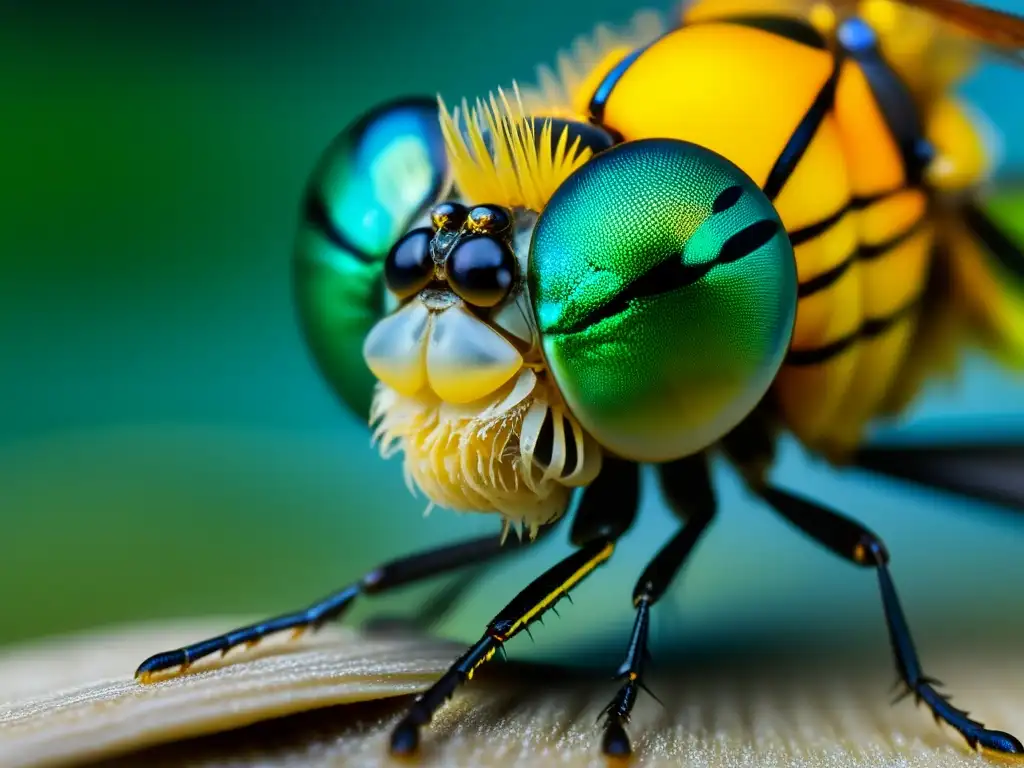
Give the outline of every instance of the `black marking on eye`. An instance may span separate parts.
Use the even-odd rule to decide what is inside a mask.
[[[999,225],[976,205],[970,204],[964,207],[964,221],[973,234],[978,238],[992,256],[1012,275],[1024,282],[1024,252]]]
[[[803,367],[823,364],[852,348],[856,343],[881,336],[918,309],[921,303],[922,296],[915,296],[910,302],[888,315],[876,318],[866,318],[855,331],[824,346],[806,349],[790,350],[785,358],[785,365]]]
[[[738,184],[727,188],[720,192],[714,201],[712,206],[712,210],[715,214],[723,212],[734,206],[740,199],[743,193],[743,189]]]
[[[796,168],[815,137],[820,126],[829,112],[833,109],[838,82],[843,60],[842,55],[837,55],[834,60],[833,71],[793,133],[773,167],[764,186],[764,192],[771,201],[775,200]]]
[[[666,294],[695,283],[711,272],[714,267],[737,261],[753,253],[768,243],[782,228],[776,220],[763,219],[750,225],[731,236],[724,244],[715,258],[704,262],[694,264],[683,262],[683,255],[673,255],[660,262],[629,284],[606,303],[587,314],[565,332],[572,333],[621,313],[627,309],[633,300]]]
[[[752,224],[731,236],[724,244],[713,264],[732,263],[758,250],[770,241],[781,229],[777,220],[763,219]]]
[[[365,263],[373,263],[379,260],[374,256],[350,241],[338,228],[331,219],[326,205],[323,199],[317,191],[310,189],[306,193],[303,204],[303,219],[311,228],[327,240],[335,247],[348,252],[356,259]]]

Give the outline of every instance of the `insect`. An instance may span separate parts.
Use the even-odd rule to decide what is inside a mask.
[[[575,551],[537,577],[492,618],[483,635],[411,707],[392,733],[391,751],[411,754],[437,709],[505,644],[607,561],[637,513],[639,464],[654,464],[680,529],[640,572],[633,596],[636,621],[619,671],[620,687],[605,711],[603,750],[613,756],[631,752],[626,726],[642,686],[650,613],[711,523],[717,507],[707,459],[722,455],[737,468],[754,495],[817,543],[877,575],[895,662],[906,691],[975,746],[1003,753],[1024,753],[1015,736],[986,728],[949,703],[920,665],[889,569],[889,555],[881,538],[851,518],[770,481],[775,439],[787,432],[838,467],[850,464],[955,491],[1024,505],[1024,493],[970,475],[970,467],[1000,451],[995,447],[922,446],[897,450],[865,446],[865,428],[904,409],[927,379],[971,346],[984,346],[1009,361],[1024,361],[1024,253],[984,210],[980,196],[992,163],[982,129],[952,90],[982,50],[1020,61],[1024,19],[952,0],[846,3],[701,1],[665,27],[642,14],[627,31],[602,30],[529,90],[504,90],[452,110],[430,98],[411,98],[378,107],[341,132],[315,170],[305,199],[294,274],[302,321],[315,358],[343,401],[369,419],[384,456],[401,455],[408,480],[439,506],[499,514],[503,532],[394,560],[311,607],[149,658],[138,668],[139,679],[286,629],[302,630],[339,617],[355,598],[500,557],[521,547],[503,542],[510,526],[528,529],[527,543],[552,530],[575,496],[578,502],[569,533]],[[1024,472],[1020,450],[1006,449],[1007,477]]]

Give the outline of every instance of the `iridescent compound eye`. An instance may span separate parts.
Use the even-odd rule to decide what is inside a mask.
[[[675,140],[649,140],[624,143],[591,159],[563,183],[540,216],[531,242],[528,281],[548,367],[575,416],[604,446],[628,459],[666,461],[702,450],[721,438],[753,410],[773,381],[788,347],[795,319],[797,278],[793,250],[774,207],[754,182],[733,163],[705,148]]]
[[[502,240],[486,236],[470,236],[461,240],[446,260],[446,272],[448,281],[454,291],[468,303],[478,307],[493,307],[507,297],[515,281],[517,262],[510,245]]]
[[[430,283],[434,275],[434,265],[430,247],[433,231],[429,228],[419,228],[410,232],[400,239],[390,251],[385,261],[384,270],[385,285],[401,300],[416,294]]]
[[[384,314],[386,294],[382,284],[386,261],[393,245],[450,187],[448,162],[439,123],[436,99],[408,99],[379,107],[346,127],[327,148],[310,178],[295,254],[295,294],[305,337],[324,376],[343,401],[361,415],[368,416],[376,379],[363,358],[363,343],[370,330]],[[407,285],[416,269],[409,264],[411,257],[404,260],[396,284]]]

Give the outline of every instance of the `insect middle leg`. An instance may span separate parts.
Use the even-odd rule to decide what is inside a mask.
[[[434,549],[391,561],[368,572],[360,579],[305,608],[253,624],[174,650],[158,653],[145,660],[138,668],[134,676],[146,683],[154,673],[174,667],[184,669],[197,660],[217,652],[224,652],[241,645],[252,645],[268,635],[288,630],[298,632],[317,628],[328,621],[339,618],[357,596],[381,593],[397,587],[424,580],[458,569],[488,561],[531,544],[526,541],[503,541],[503,535],[490,535]],[[548,526],[540,530],[538,538],[552,527]]]
[[[418,749],[420,729],[429,723],[435,713],[460,685],[464,683],[510,639],[537,620],[571,589],[611,557],[617,539],[629,529],[635,517],[639,499],[639,467],[634,463],[606,457],[601,474],[582,493],[569,538],[577,549],[534,580],[493,617],[480,640],[466,651],[432,687],[418,697],[392,732],[390,746],[393,755],[410,755]]]
[[[651,609],[666,591],[689,557],[698,541],[713,519],[716,507],[706,454],[697,455],[663,465],[659,469],[663,491],[671,508],[684,522],[683,526],[649,563],[637,581],[633,594],[636,617],[624,660],[617,671],[617,676],[622,682],[621,688],[605,710],[606,720],[602,745],[604,753],[610,757],[623,757],[631,754],[631,745],[624,726],[628,722],[639,692],[643,686],[642,675],[648,652],[647,644]]]
[[[966,712],[955,707],[935,689],[937,681],[924,674],[888,568],[889,556],[884,544],[874,533],[852,520],[816,503],[769,485],[757,488],[759,495],[792,524],[816,541],[839,556],[859,566],[874,568],[877,573],[885,617],[898,673],[906,689],[904,695],[913,695],[918,703],[924,702],[936,718],[948,724],[960,733],[973,749],[979,745],[996,753],[1024,754],[1024,747],[1018,739],[1008,733],[986,729],[983,724],[970,718]]]

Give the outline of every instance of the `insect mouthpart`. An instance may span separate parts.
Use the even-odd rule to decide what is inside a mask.
[[[386,287],[402,303],[397,311],[381,320],[367,336],[363,352],[368,366],[381,382],[404,395],[414,396],[427,387],[444,402],[463,405],[491,395],[513,379],[536,348],[534,327],[522,290],[521,269],[512,244],[512,215],[498,206],[479,206],[469,209],[456,202],[445,202],[431,210],[431,226],[414,229],[398,241],[387,256],[384,273]]]
[[[513,245],[515,231],[511,212],[493,205],[470,208],[451,202],[436,206],[431,213],[431,226],[412,230],[394,246],[385,263],[385,284],[401,303],[397,310],[377,323],[366,338],[363,357],[379,381],[370,415],[383,456],[403,453],[407,482],[423,491],[434,504],[460,510],[495,511],[534,528],[557,517],[566,509],[570,487],[589,483],[600,469],[601,449],[572,416],[544,368],[520,262]]]

